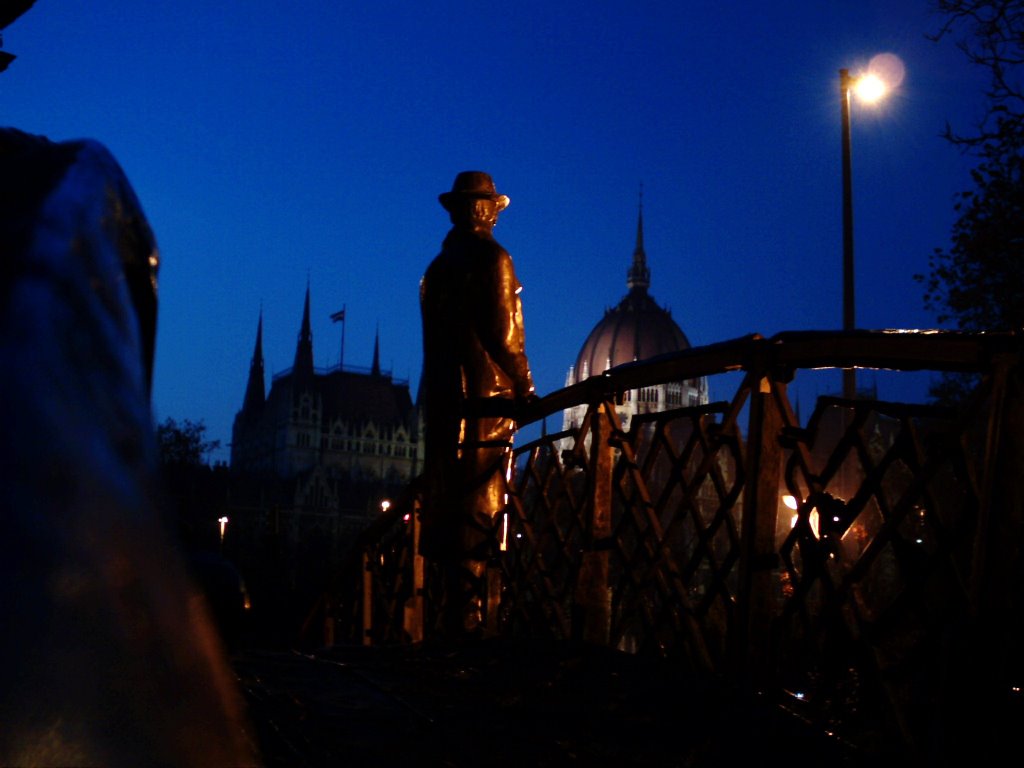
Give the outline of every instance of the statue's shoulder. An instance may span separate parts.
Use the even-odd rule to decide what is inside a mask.
[[[0,160],[7,162],[16,162],[22,159],[30,159],[37,164],[43,158],[62,158],[67,165],[72,162],[93,164],[116,170],[117,175],[122,173],[119,165],[110,150],[102,143],[94,139],[82,138],[63,141],[54,141],[45,136],[28,133],[12,127],[0,127]]]
[[[511,264],[511,255],[492,237],[480,238],[479,252],[478,255],[497,265]]]
[[[60,202],[64,207],[74,203],[84,205],[102,203],[112,196],[125,200],[132,209],[139,207],[130,183],[111,151],[99,141],[84,138],[56,142],[44,136],[31,134],[14,128],[0,127],[0,186],[7,211],[31,209],[45,198],[49,198],[60,190]]]

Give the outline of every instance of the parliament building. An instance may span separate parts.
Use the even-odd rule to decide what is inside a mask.
[[[366,489],[377,488],[382,493],[400,488],[419,472],[421,443],[416,410],[407,381],[397,380],[380,368],[379,337],[375,340],[373,363],[369,369],[341,365],[325,369],[315,367],[310,319],[310,292],[307,288],[293,367],[273,375],[269,393],[265,393],[265,378],[262,348],[262,315],[259,322],[244,400],[232,427],[231,468],[234,473],[278,479],[277,502],[281,507],[309,511],[366,513]]]

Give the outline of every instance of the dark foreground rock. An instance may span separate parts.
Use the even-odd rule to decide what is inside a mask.
[[[683,673],[678,666],[663,660],[639,658],[596,647],[491,640],[467,646],[336,647],[309,654],[249,651],[237,654],[234,661],[267,768],[282,766],[647,766],[728,766],[746,763],[768,766],[856,765],[860,762],[849,748],[779,708]]]

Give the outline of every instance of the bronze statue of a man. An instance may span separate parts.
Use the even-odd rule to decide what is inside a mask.
[[[449,630],[472,636],[482,631],[487,560],[494,552],[498,525],[505,506],[515,402],[534,397],[534,387],[525,350],[520,290],[510,255],[491,235],[499,214],[510,201],[497,193],[490,175],[477,171],[459,172],[450,191],[438,197],[454,224],[421,281],[420,294],[424,343],[423,392],[426,446],[422,549],[427,556],[447,563],[451,572],[448,581]]]

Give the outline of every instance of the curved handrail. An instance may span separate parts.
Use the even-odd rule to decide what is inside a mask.
[[[758,367],[777,371],[819,368],[849,368],[911,371],[966,372],[983,370],[996,355],[1021,353],[1022,337],[1018,332],[967,332],[936,330],[908,330],[889,329],[877,331],[786,331],[767,338],[755,333],[733,339],[619,365],[575,384],[553,392],[517,410],[517,421],[521,427],[577,405],[593,403],[625,391],[668,381],[679,381]]]

